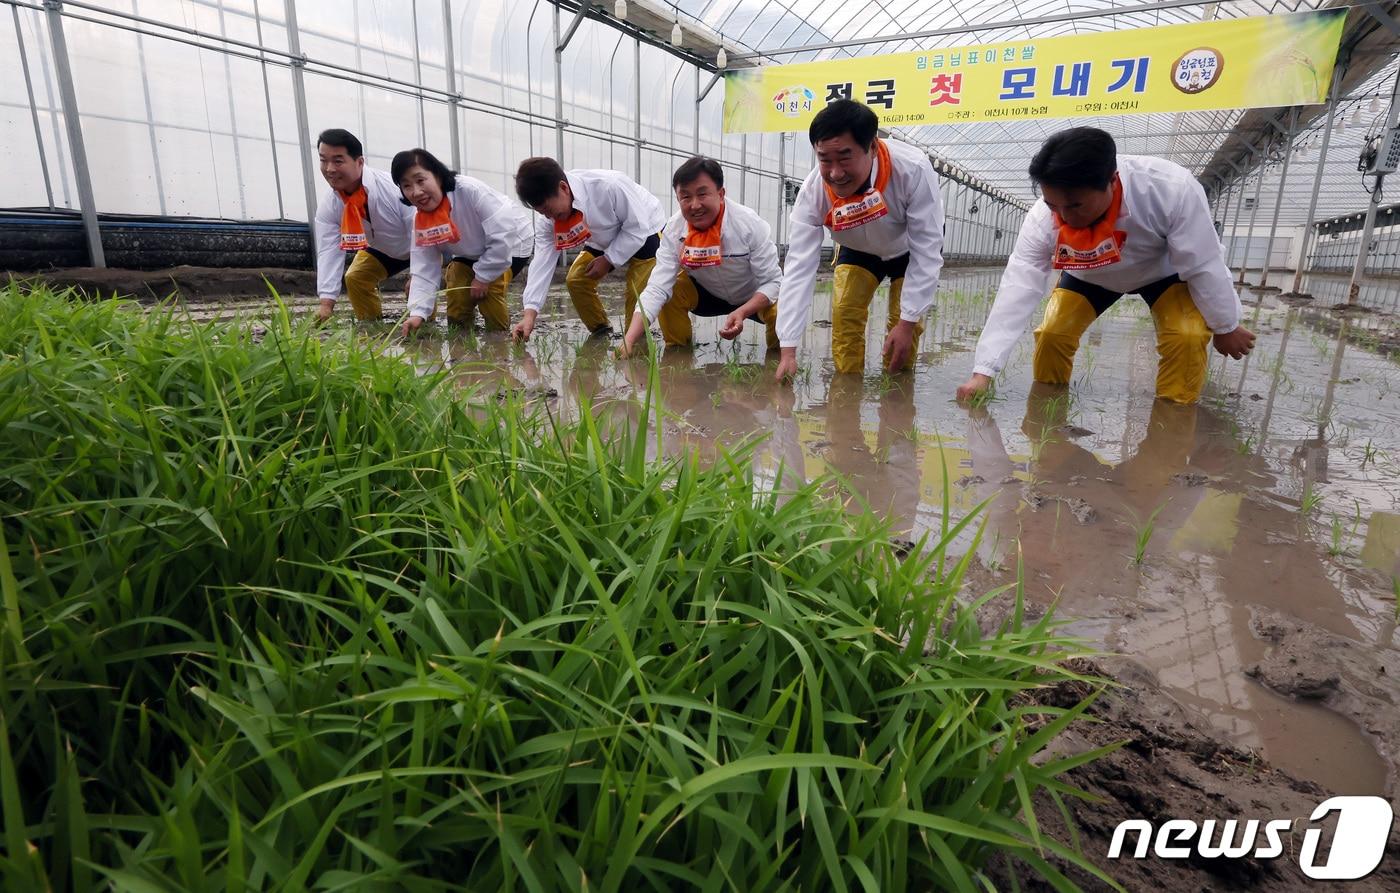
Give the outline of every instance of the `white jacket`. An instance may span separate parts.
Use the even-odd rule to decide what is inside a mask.
[[[433,311],[435,297],[441,282],[444,259],[462,257],[473,261],[473,276],[491,283],[511,267],[512,257],[528,257],[531,241],[531,227],[528,214],[523,207],[476,178],[458,174],[451,196],[451,220],[457,225],[460,238],[456,243],[423,248],[416,245],[412,248],[409,314],[427,318]]]
[[[610,170],[570,170],[566,174],[574,199],[573,206],[582,213],[591,235],[585,244],[604,250],[604,255],[617,269],[625,266],[650,236],[658,234],[666,222],[665,214],[658,199],[624,174]],[[524,308],[538,311],[543,307],[558,258],[552,218],[540,214],[535,221],[534,252],[523,300]]]
[[[369,247],[392,257],[405,260],[410,257],[414,211],[402,203],[402,193],[387,172],[365,165],[361,179],[368,196],[368,219],[364,222]],[[317,295],[322,299],[336,300],[341,292],[347,256],[340,246],[340,224],[345,202],[336,190],[328,188],[318,207],[313,228],[317,255]]]
[[[894,167],[884,197],[890,212],[884,217],[832,236],[837,245],[872,254],[886,260],[908,253],[910,257],[901,294],[900,320],[919,322],[932,304],[943,262],[942,252],[944,219],[939,180],[927,155],[913,146],[891,139],[885,141]],[[818,168],[812,170],[802,185],[792,210],[788,251],[778,303],[777,333],[782,347],[796,347],[808,322],[823,240],[824,220],[832,206]],[[878,163],[871,170],[871,183],[877,181]]]
[[[737,307],[752,299],[756,293],[762,293],[772,301],[776,299],[782,273],[769,226],[753,209],[726,198],[721,233],[721,261],[719,265],[685,270],[691,278],[713,295]],[[681,248],[688,231],[688,223],[678,211],[668,222],[662,233],[655,266],[640,297],[638,312],[653,321],[671,297],[678,273],[682,270],[680,259]]]
[[[1126,234],[1119,262],[1095,269],[1068,271],[1076,278],[1125,295],[1175,273],[1184,281],[1212,333],[1232,332],[1239,324],[1241,307],[1203,189],[1185,167],[1153,157],[1119,155],[1117,168],[1124,194],[1117,228]],[[976,348],[973,372],[994,376],[1002,370],[1011,351],[1047,291],[1057,233],[1051,210],[1039,200],[1026,216]]]

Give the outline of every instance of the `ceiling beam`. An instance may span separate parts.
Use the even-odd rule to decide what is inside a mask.
[[[1151,13],[1174,8],[1218,5],[1228,2],[1243,2],[1243,0],[1160,0],[1152,3],[1112,8],[1076,11],[1030,18],[1020,18],[977,24],[971,24],[911,33],[903,33],[866,38],[860,38],[762,50],[733,57],[748,60],[771,58],[832,49],[841,49],[880,43],[888,43],[994,30],[1023,28],[1027,26],[1099,18]]]

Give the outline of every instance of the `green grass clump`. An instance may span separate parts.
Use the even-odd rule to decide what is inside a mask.
[[[943,548],[966,524],[944,525],[940,541],[901,559],[878,518],[849,515],[814,484],[793,494],[763,493],[742,450],[713,466],[647,459],[648,409],[636,431],[608,437],[590,411],[566,425],[513,402],[478,401],[347,335],[323,340],[281,312],[263,338],[238,325],[192,325],[177,314],[12,287],[0,295],[0,582],[0,806],[4,825],[0,883],[5,889],[238,890],[983,889],[985,860],[1001,851],[1068,888],[1047,857],[1079,858],[1037,830],[1030,798],[1067,791],[1055,776],[1093,756],[1031,761],[1081,710],[1036,706],[1024,691],[1068,677],[1056,661],[1066,653],[1049,620],[1022,623],[1020,610],[997,636],[982,637],[971,610],[953,601],[964,564],[944,560]]]

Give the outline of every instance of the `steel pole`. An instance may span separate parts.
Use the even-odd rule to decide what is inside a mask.
[[[295,0],[284,0],[284,7],[292,76],[294,105],[297,118],[303,173],[303,185],[309,225],[314,223],[317,204],[314,185],[315,165],[312,159],[312,138],[310,132],[304,80],[305,56],[301,53],[296,13]]]
[[[635,139],[634,152],[635,181],[644,186],[642,167],[642,150],[641,97],[642,86],[641,73],[641,40],[634,37],[634,135]]]
[[[449,128],[450,144],[454,165],[459,170],[465,169],[465,160],[462,153],[462,146],[460,134],[459,96],[455,58],[454,33],[450,0],[443,0],[442,5],[444,24],[444,60],[448,91],[447,105],[449,113]]]
[[[694,108],[694,116],[693,123],[694,127],[693,138],[693,148],[696,155],[700,155],[700,132],[701,106],[702,98],[700,94],[700,67],[694,66],[694,80],[696,97]]]
[[[1266,287],[1271,264],[1273,245],[1277,230],[1283,198],[1286,188],[1289,166],[1293,150],[1293,143],[1298,116],[1298,112],[1296,108],[1291,111],[1290,123],[1286,136],[1286,144],[1281,170],[1279,187],[1276,199],[1259,287]]]
[[[1219,235],[1223,244],[1224,239],[1225,223],[1228,219],[1234,193],[1234,183],[1223,184],[1223,207],[1221,212],[1218,217],[1221,225]]]
[[[273,176],[277,199],[279,218],[286,219],[286,214],[283,196],[272,103],[270,96],[270,84],[268,76],[266,52],[260,52],[260,66],[268,128],[269,143]],[[261,11],[258,0],[254,0],[254,17],[258,44],[263,44]]]
[[[1329,149],[1341,87],[1341,83],[1350,60],[1339,60],[1334,70],[1329,96],[1327,116],[1320,145],[1318,162],[1316,166],[1311,199],[1305,221],[1302,248],[1291,291],[1298,294],[1301,290],[1304,268],[1307,263],[1313,235],[1315,216]]]
[[[781,246],[785,244],[783,222],[786,215],[786,133],[779,133],[779,156],[778,161],[779,183],[779,190],[777,206],[778,210],[775,231],[777,238],[777,243]]]
[[[1244,278],[1249,265],[1249,257],[1254,236],[1262,191],[1262,187],[1267,165],[1267,149],[1259,164],[1258,177],[1255,188],[1254,204],[1251,212],[1244,253],[1239,274],[1238,284],[1244,285]]]
[[[27,56],[17,7],[11,7],[15,27],[20,67],[23,74],[36,141],[35,145],[39,160],[49,208],[55,208],[53,191],[43,141],[40,121],[27,60]]]
[[[1347,305],[1355,304],[1359,295],[1361,282],[1365,276],[1365,266],[1368,259],[1371,238],[1373,234],[1377,209],[1382,199],[1386,173],[1377,173],[1368,205],[1361,239],[1347,294]],[[1388,133],[1396,127],[1398,114],[1400,114],[1400,71],[1398,71],[1383,133]]]
[[[1245,194],[1248,185],[1249,173],[1248,168],[1241,172],[1239,168],[1235,168],[1239,176],[1239,195],[1236,204],[1234,217],[1230,225],[1231,233],[1226,256],[1227,267],[1232,268],[1234,258],[1238,244],[1238,229],[1240,220],[1243,215],[1245,200]],[[1251,146],[1251,158],[1255,151]]]
[[[560,19],[560,8],[555,3],[552,7],[553,13],[553,26],[555,101],[556,159],[560,164],[564,165],[564,144],[562,60],[563,48],[561,42]]]
[[[44,0],[44,8],[46,12],[68,139],[91,266],[101,268],[106,267],[91,178],[83,137],[74,81],[71,70],[62,17],[62,0]]]

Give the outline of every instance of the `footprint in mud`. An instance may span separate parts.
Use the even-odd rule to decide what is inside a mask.
[[[1210,479],[1208,475],[1197,472],[1181,472],[1172,475],[1172,481],[1188,487],[1193,487],[1202,486],[1209,483]]]
[[[1086,525],[1097,521],[1097,511],[1092,504],[1082,498],[1053,495],[1043,493],[1033,486],[1025,485],[1022,491],[1022,499],[1034,510],[1038,510],[1053,502],[1058,502],[1064,505],[1079,524]]]

